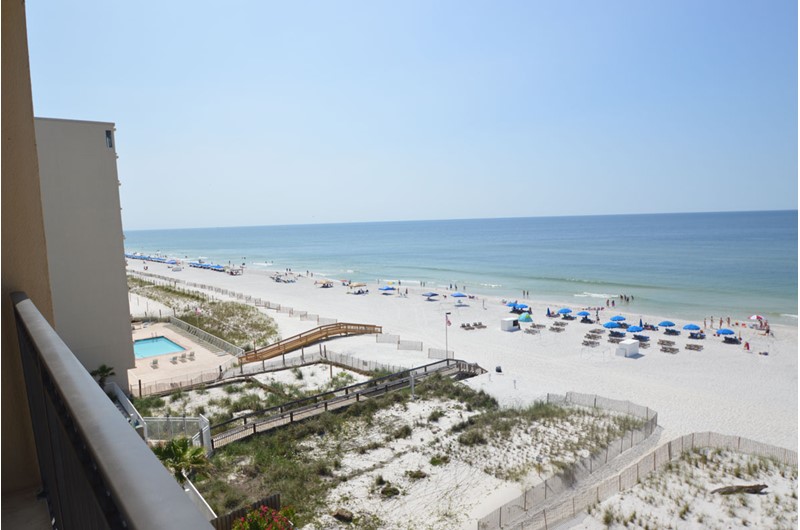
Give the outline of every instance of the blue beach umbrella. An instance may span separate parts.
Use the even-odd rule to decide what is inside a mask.
[[[634,325],[627,327],[627,330],[631,332],[636,333],[643,331],[644,328],[639,326]]]
[[[725,328],[718,330],[717,334],[718,333],[720,335],[735,335],[735,331],[734,331],[730,329]]]
[[[625,321],[626,319],[625,317],[620,315],[617,315],[610,318],[611,321],[618,322]]]
[[[701,329],[698,325],[691,323],[684,326],[683,327],[684,330],[697,331]]]
[[[456,292],[451,295],[452,297],[456,297],[460,298],[463,297],[467,297],[467,295],[463,293],[459,292]]]
[[[532,322],[532,318],[530,314],[528,313],[522,313],[518,319],[519,322]]]
[[[382,286],[384,287],[380,287],[379,290],[384,291],[391,291],[395,290],[395,287],[389,286]]]
[[[438,296],[438,293],[432,292],[426,292],[428,293],[423,293],[422,296],[429,298],[436,296]]]
[[[674,322],[668,321],[666,320],[661,322],[657,325],[664,327],[673,327],[675,326]]]
[[[507,307],[511,307],[513,308],[517,306],[517,303],[515,302],[509,302],[505,304]]]
[[[558,314],[568,314],[572,312],[572,310],[568,308],[562,308],[558,310]]]
[[[611,321],[613,322],[608,322],[603,324],[603,327],[610,329],[618,328],[620,327],[618,323]]]
[[[581,311],[577,313],[575,313],[579,316],[588,316],[591,314],[587,311]]]

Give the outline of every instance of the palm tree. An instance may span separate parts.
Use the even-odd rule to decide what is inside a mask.
[[[116,375],[113,368],[108,366],[102,363],[98,368],[90,372],[90,375],[95,378],[102,389],[106,389],[105,388],[106,381],[108,377],[111,377]]]
[[[211,464],[206,455],[203,446],[193,446],[190,439],[185,437],[179,437],[170,440],[160,445],[154,447],[153,451],[162,463],[173,475],[180,484],[184,483],[186,477],[190,477],[196,475],[201,476],[205,476],[211,468]]]

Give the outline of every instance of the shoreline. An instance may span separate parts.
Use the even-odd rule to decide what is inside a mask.
[[[369,283],[367,296],[352,295],[337,281],[334,287],[327,290],[313,284],[322,277],[296,274],[296,283],[278,283],[270,280],[270,272],[248,270],[240,277],[198,269],[185,269],[174,274],[166,265],[148,263],[148,273],[227,289],[339,321],[382,325],[385,333],[400,335],[403,340],[423,341],[424,350],[420,352],[389,350],[384,345],[357,338],[330,342],[329,350],[366,357],[378,355],[418,364],[428,363],[427,348],[453,349],[456,358],[478,363],[491,372],[468,381],[473,388],[486,390],[507,406],[528,403],[547,393],[584,392],[635,402],[658,410],[663,440],[690,432],[711,430],[750,438],[797,450],[797,326],[770,323],[775,337],[765,337],[749,327],[736,328],[751,345],[750,353],[709,334],[702,352],[692,352],[683,348],[689,342],[684,331],[674,339],[681,350],[675,355],[660,352],[654,343],[638,360],[615,356],[615,346],[603,340],[597,348],[582,347],[583,335],[592,327],[572,320],[563,334],[543,330],[538,335],[500,331],[500,319],[511,315],[499,297],[477,297],[458,307],[451,296],[428,302],[421,294],[430,287],[402,286],[409,296],[381,295],[376,282]],[[267,312],[278,323],[283,339],[317,325],[273,310]],[[602,323],[619,312],[631,323],[641,318],[654,324],[669,316],[639,315],[634,303],[601,310]],[[548,306],[555,311],[564,300],[518,300],[531,305],[534,322],[550,325],[551,321],[544,316]],[[468,331],[459,328],[463,322],[483,322],[487,329]],[[652,344],[662,337],[662,332],[650,333]],[[690,321],[674,318],[678,330]],[[127,268],[142,272],[141,261]],[[452,326],[445,327],[445,312],[449,312]],[[757,351],[769,351],[769,356],[756,355]],[[502,366],[502,374],[494,372],[495,366]],[[693,323],[703,326],[702,316]]]

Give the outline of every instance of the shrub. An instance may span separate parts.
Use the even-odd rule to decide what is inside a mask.
[[[446,455],[436,455],[430,458],[430,464],[434,466],[438,466],[443,465],[449,463],[450,459],[450,457]]]
[[[258,508],[248,512],[245,516],[235,520],[232,527],[233,530],[290,530],[294,528],[289,518],[294,514],[288,509],[278,511],[263,505]]]
[[[443,411],[439,409],[435,409],[435,410],[431,412],[428,418],[428,421],[433,422],[438,422],[439,419],[445,415]]]
[[[416,480],[420,479],[425,478],[428,476],[424,471],[420,470],[414,470],[412,471],[410,470],[405,472],[405,475],[412,479]]]
[[[412,427],[405,425],[393,431],[392,436],[394,439],[407,438],[411,436],[412,432]]]
[[[398,488],[389,484],[388,483],[381,491],[381,495],[384,497],[388,498],[396,496],[400,494],[400,492]]]
[[[470,430],[459,435],[458,439],[459,443],[469,446],[480,445],[484,445],[487,443],[487,439],[485,437],[480,431],[476,430]]]

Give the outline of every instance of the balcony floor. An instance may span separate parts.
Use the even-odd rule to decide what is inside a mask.
[[[16,528],[30,530],[49,530],[52,528],[50,521],[47,505],[45,500],[36,498],[36,490],[16,492],[2,495],[2,525],[8,528]]]

